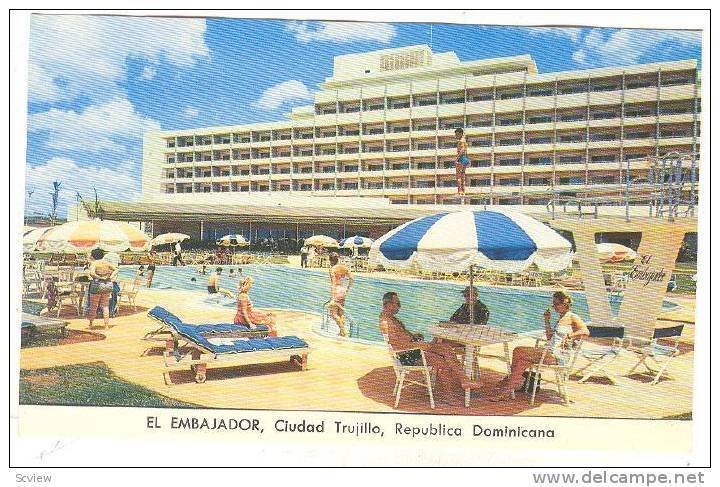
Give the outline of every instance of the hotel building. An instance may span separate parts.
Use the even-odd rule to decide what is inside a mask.
[[[144,137],[142,195],[136,203],[102,202],[106,218],[150,222],[153,233],[182,230],[202,240],[229,233],[244,233],[252,239],[267,235],[301,238],[319,231],[336,236],[357,233],[376,236],[405,221],[460,203],[456,195],[454,129],[464,127],[469,147],[465,204],[523,205],[522,210],[545,213],[547,201],[593,200],[595,204],[618,205],[628,189],[637,190],[633,203],[646,205],[650,197],[645,187],[683,175],[680,192],[685,202],[695,198],[699,148],[700,90],[697,60],[689,60],[540,74],[530,55],[462,62],[453,52],[433,53],[427,45],[335,56],[332,76],[320,85],[313,104],[294,108],[284,121],[146,133]],[[651,168],[667,154],[680,154],[682,161],[676,171],[659,173]]]
[[[393,204],[456,204],[454,128],[464,127],[468,143],[467,194],[471,204],[544,204],[554,194],[622,195],[629,159],[631,182],[647,182],[651,161],[672,151],[685,155],[685,166],[697,165],[700,108],[697,61],[691,60],[540,74],[530,55],[462,62],[453,52],[434,53],[425,45],[335,57],[332,77],[326,79],[311,105],[294,108],[285,121],[147,133],[144,140],[143,173],[143,200],[174,202],[244,204],[254,194],[386,198]]]

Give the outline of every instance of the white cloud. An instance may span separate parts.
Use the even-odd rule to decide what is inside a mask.
[[[157,72],[155,68],[151,66],[145,66],[140,76],[141,81],[142,80],[150,80],[154,78],[156,76]]]
[[[28,165],[26,169],[26,189],[34,191],[33,195],[28,198],[26,193],[25,201],[27,206],[25,214],[40,213],[46,215],[51,211],[51,195],[54,181],[60,181],[62,185],[59,196],[58,215],[63,217],[66,213],[68,204],[76,203],[76,195],[78,191],[87,202],[94,201],[94,194],[93,187],[97,190],[99,199],[128,201],[136,199],[140,192],[140,178],[132,174],[135,168],[132,162],[126,160],[112,168],[89,166],[81,166],[71,159],[55,157],[41,165],[35,166]]]
[[[161,127],[155,120],[143,116],[135,111],[133,105],[125,98],[116,98],[102,104],[89,106],[83,112],[67,111],[54,108],[48,111],[30,115],[28,121],[28,131],[32,133],[43,132],[48,134],[47,146],[54,149],[65,150],[76,150],[86,152],[95,152],[122,151],[127,148],[122,143],[132,139],[140,139],[144,131],[157,130]]]
[[[387,44],[396,36],[396,29],[393,25],[384,23],[346,22],[311,22],[291,21],[286,24],[286,30],[290,32],[294,33],[296,40],[303,43],[307,43],[315,41],[326,41],[330,42],[343,43],[359,41],[375,41]]]
[[[559,37],[564,37],[575,43],[579,41],[582,30],[580,28],[570,27],[528,27],[524,29],[533,37],[545,35]]]
[[[645,56],[668,46],[692,47],[701,45],[701,33],[696,31],[623,29],[613,31],[606,36],[601,29],[593,29],[583,39],[580,48],[574,52],[573,59],[580,64],[602,66],[617,64],[631,64],[638,63]]]
[[[184,116],[193,118],[198,116],[199,114],[199,110],[193,107],[187,107],[183,110],[183,114]]]
[[[264,109],[271,110],[277,109],[284,104],[300,101],[305,101],[313,99],[313,95],[304,83],[298,80],[289,80],[277,84],[267,89],[263,92],[258,100],[254,102],[254,105]]]
[[[126,77],[126,63],[128,58],[140,58],[154,64],[164,59],[179,67],[188,67],[194,65],[198,59],[208,56],[209,51],[204,39],[206,24],[204,19],[186,18],[165,18],[75,15],[55,15],[41,14],[32,16],[29,64],[29,101],[50,102],[64,100],[73,100],[80,96],[103,100],[117,95],[120,89],[118,83]]]

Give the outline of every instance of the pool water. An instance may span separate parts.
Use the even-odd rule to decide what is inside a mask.
[[[359,338],[371,341],[383,341],[378,326],[378,318],[381,311],[383,294],[388,291],[397,291],[401,300],[401,309],[398,316],[411,331],[422,333],[429,337],[428,327],[439,321],[448,319],[463,302],[462,290],[464,286],[454,283],[387,279],[358,275],[346,299],[346,308],[349,315],[359,326]],[[254,307],[287,309],[321,313],[330,296],[328,271],[307,270],[273,265],[244,265],[241,275],[254,277],[254,284],[250,294]],[[548,291],[485,287],[479,286],[479,298],[490,310],[489,324],[520,332],[542,329],[542,314],[550,305],[552,292]],[[206,293],[208,275],[202,275],[193,267],[178,267],[158,266],[153,281],[153,289],[195,290]],[[585,319],[589,318],[587,305],[583,293],[573,292],[573,310]],[[224,266],[220,279],[220,287],[236,292],[238,277],[228,277],[229,266]],[[234,316],[235,302],[228,298],[221,298],[220,305],[228,307],[228,320]],[[132,279],[137,267],[122,267],[119,273],[121,279]],[[611,299],[611,308],[614,315],[619,311],[620,299]],[[662,304],[665,310],[677,306],[667,301]],[[213,302],[207,301],[209,306],[218,306]]]

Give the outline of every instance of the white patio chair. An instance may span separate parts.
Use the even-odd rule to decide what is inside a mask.
[[[534,405],[538,382],[541,373],[545,372],[545,376],[541,378],[544,382],[556,385],[565,405],[569,405],[570,401],[566,384],[569,376],[574,367],[576,361],[584,340],[579,339],[571,341],[570,348],[571,352],[568,364],[550,364],[545,362],[547,357],[552,354],[552,348],[546,345],[538,363],[531,366],[527,370],[531,372],[530,377],[531,379],[527,381],[527,387],[531,388],[530,404]],[[549,374],[554,375],[554,379],[548,379]]]
[[[393,367],[396,378],[393,394],[395,398],[394,408],[398,407],[403,388],[407,385],[418,385],[426,388],[429,396],[431,410],[435,408],[435,404],[433,392],[433,379],[436,371],[428,365],[425,356],[424,351],[420,351],[422,365],[406,365],[402,364],[400,356],[404,353],[414,350],[420,350],[415,347],[401,350],[394,350],[390,344],[387,335],[383,335],[393,362]],[[410,380],[409,375],[420,376],[414,380]]]
[[[63,306],[69,302],[76,314],[80,316],[78,309],[79,300],[81,299],[81,287],[78,283],[72,282],[58,282],[56,285],[58,289],[57,306],[57,312],[56,317],[59,317]]]
[[[622,348],[624,333],[624,328],[615,326],[592,326],[588,325],[589,337],[606,341],[611,340],[611,344],[602,344],[590,343],[586,341],[582,349],[579,353],[579,357],[587,362],[584,366],[577,369],[573,374],[582,376],[578,383],[583,383],[592,377],[606,377],[614,386],[617,382],[615,375],[609,370],[612,363],[616,361],[620,354]]]
[[[639,355],[638,361],[626,375],[631,375],[641,364],[647,369],[644,373],[653,375],[653,379],[650,385],[655,385],[665,373],[670,363],[679,353],[679,342],[684,326],[679,324],[678,326],[663,328],[658,328],[654,330],[653,336],[650,340],[634,337],[628,337],[628,344],[626,348],[629,351]],[[669,340],[671,343],[667,345],[659,343],[660,340]],[[650,366],[649,362],[653,363],[654,367]]]
[[[136,279],[132,281],[119,281],[120,286],[120,290],[117,297],[118,305],[124,301],[125,301],[132,306],[134,311],[137,311],[136,300],[135,302],[139,289],[139,283]]]

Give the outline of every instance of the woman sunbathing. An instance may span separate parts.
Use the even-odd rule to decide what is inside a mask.
[[[235,324],[248,326],[251,329],[257,329],[257,324],[263,324],[268,326],[270,335],[276,336],[275,325],[275,319],[273,313],[266,313],[252,309],[254,308],[248,294],[253,284],[253,279],[250,277],[246,277],[239,282],[238,288],[239,293],[237,297],[237,312],[234,319]]]

